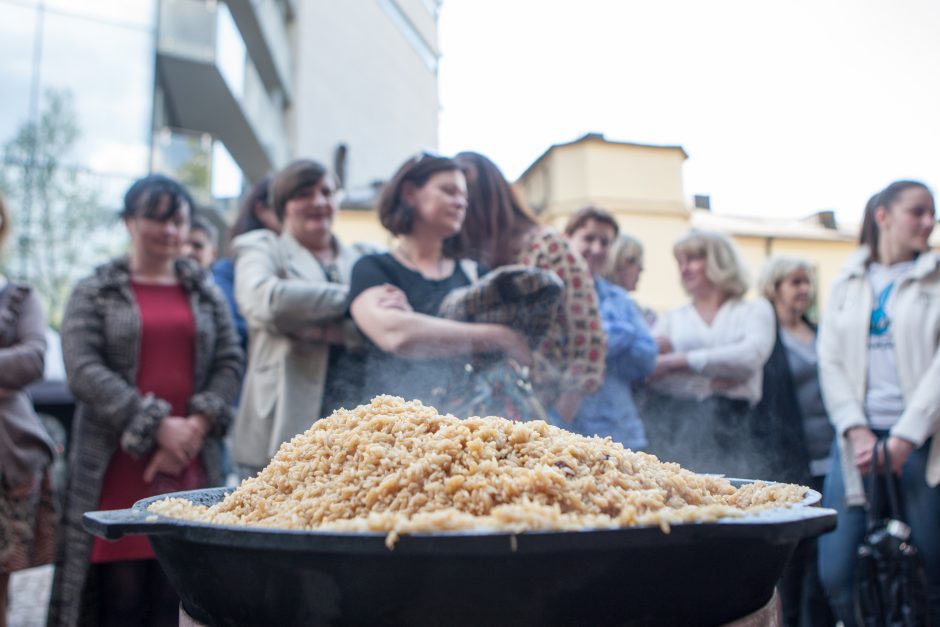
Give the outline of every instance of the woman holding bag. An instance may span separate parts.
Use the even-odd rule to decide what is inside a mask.
[[[867,204],[858,251],[848,260],[840,277],[835,281],[819,333],[820,380],[825,404],[836,433],[832,468],[824,489],[824,504],[840,512],[837,530],[820,538],[820,576],[838,618],[848,627],[856,625],[854,610],[854,583],[858,547],[866,532],[865,487],[870,481],[873,448],[878,438],[886,438],[892,472],[897,476],[903,519],[911,528],[911,542],[920,550],[925,562],[931,623],[940,624],[940,473],[940,440],[933,439],[940,427],[940,265],[927,243],[935,223],[934,197],[923,183],[898,180],[873,197]]]

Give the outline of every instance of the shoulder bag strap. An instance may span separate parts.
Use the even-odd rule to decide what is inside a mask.
[[[891,469],[890,455],[887,444],[887,439],[880,440],[884,457],[883,469],[882,473],[884,480],[888,497],[889,517],[895,520],[903,521],[900,508],[896,478]]]
[[[880,488],[883,478],[879,472],[877,463],[878,455],[878,448],[882,441],[879,438],[872,447],[872,452],[870,464],[870,480],[869,491],[867,501],[867,525],[869,532],[880,525],[882,518],[882,494]]]

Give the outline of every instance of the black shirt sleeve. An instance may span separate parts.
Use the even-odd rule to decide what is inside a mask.
[[[346,311],[347,317],[352,302],[363,292],[373,287],[393,282],[385,264],[381,263],[380,254],[365,255],[357,261],[352,269],[349,290],[346,302]]]

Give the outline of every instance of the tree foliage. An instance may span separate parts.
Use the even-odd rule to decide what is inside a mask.
[[[109,212],[102,206],[100,186],[88,172],[65,161],[81,136],[71,92],[50,90],[44,94],[44,103],[37,120],[25,122],[3,146],[3,166],[0,170],[0,190],[4,195],[12,213],[13,231],[3,273],[30,284],[42,298],[50,324],[58,328],[68,295],[74,282],[107,256],[114,244],[101,237],[109,222]]]

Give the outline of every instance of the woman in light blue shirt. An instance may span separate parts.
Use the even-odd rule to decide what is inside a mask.
[[[613,217],[602,209],[587,207],[573,214],[564,231],[572,243],[572,247],[585,258],[593,275],[604,332],[607,336],[606,373],[602,387],[594,394],[586,397],[571,423],[563,425],[570,430],[585,435],[609,436],[627,447],[635,450],[647,447],[647,439],[633,399],[631,385],[651,375],[656,365],[657,348],[642,313],[625,290],[601,277],[607,261],[609,247],[618,234],[619,228]]]

